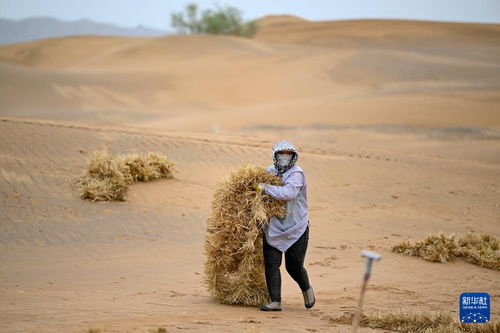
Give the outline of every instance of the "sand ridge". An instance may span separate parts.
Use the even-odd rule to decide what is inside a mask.
[[[499,165],[438,158],[344,146],[332,151],[315,144],[316,149],[304,147],[300,163],[306,172],[310,186],[312,235],[307,262],[320,301],[313,311],[302,311],[300,295],[292,281],[284,277],[285,312],[279,317],[264,314],[255,309],[216,305],[202,285],[202,239],[212,193],[217,183],[232,170],[247,162],[267,165],[269,158],[268,144],[248,137],[238,144],[224,143],[215,135],[208,135],[202,140],[194,133],[143,133],[138,129],[76,126],[67,122],[2,119],[1,170],[0,176],[4,210],[2,210],[2,298],[6,306],[2,314],[2,331],[14,331],[20,329],[50,331],[61,329],[73,331],[87,327],[102,327],[108,330],[145,329],[163,325],[170,331],[188,329],[197,331],[269,329],[278,321],[291,331],[300,331],[304,321],[317,330],[331,329],[328,317],[352,310],[355,305],[359,278],[363,263],[358,251],[366,247],[383,253],[384,261],[376,265],[366,309],[399,308],[401,302],[412,308],[455,311],[455,297],[463,290],[477,290],[477,284],[491,291],[494,299],[499,286],[496,272],[471,265],[461,261],[445,265],[434,264],[390,253],[390,243],[408,238],[417,239],[426,233],[440,230],[458,232],[474,231],[498,234]],[[160,151],[177,163],[178,171],[174,179],[131,186],[129,202],[124,203],[94,204],[77,198],[72,182],[81,170],[89,153],[103,144],[115,152]],[[31,316],[22,322],[27,312]]]

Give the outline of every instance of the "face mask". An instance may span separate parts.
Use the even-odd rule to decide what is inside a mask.
[[[293,155],[291,154],[282,154],[278,153],[276,156],[277,164],[281,166],[286,166],[291,162]]]

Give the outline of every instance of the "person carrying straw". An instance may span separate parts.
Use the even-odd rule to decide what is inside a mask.
[[[296,281],[303,293],[305,308],[312,308],[315,303],[315,295],[309,281],[308,275],[303,263],[307,250],[309,235],[309,226],[307,196],[307,184],[303,170],[295,164],[298,158],[298,153],[291,141],[283,140],[275,144],[272,152],[273,164],[267,168],[268,172],[281,177],[283,186],[278,186],[263,184],[257,184],[256,190],[263,191],[275,199],[287,201],[287,216],[281,220],[274,215],[264,229],[263,248],[266,283],[272,303],[259,307],[263,311],[281,311],[281,280],[280,269],[283,252],[285,256],[285,267],[290,276]]]

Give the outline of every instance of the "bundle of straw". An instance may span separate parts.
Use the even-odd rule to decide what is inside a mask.
[[[78,180],[80,187],[80,197],[94,201],[124,201],[128,190],[128,186],[134,182],[142,181],[144,182],[161,178],[172,178],[173,164],[166,159],[162,154],[150,152],[144,157],[133,154],[112,156],[107,150],[99,150],[94,152],[85,169]]]
[[[464,235],[446,234],[443,233],[429,234],[421,241],[416,242],[406,241],[398,243],[392,246],[392,251],[407,254],[411,256],[418,256],[428,261],[439,262],[444,263],[452,260],[456,257],[463,257],[468,261],[474,264],[496,270],[500,270],[500,239],[494,236],[485,234],[477,234],[469,232]]]
[[[455,321],[450,314],[443,312],[425,312],[419,313],[411,311],[401,310],[400,311],[388,312],[384,313],[380,312],[368,315],[362,314],[360,322],[361,327],[379,328],[393,331],[409,333],[492,333],[500,331],[500,323],[492,321],[484,324],[468,324]],[[353,318],[353,314],[337,317],[330,317],[329,322],[334,324],[351,325]]]
[[[262,167],[247,165],[232,173],[229,178],[220,184],[213,197],[211,214],[207,222],[207,233],[205,239],[205,250],[207,257],[205,265],[205,280],[209,290],[221,303],[232,304],[255,305],[263,304],[270,301],[265,281],[262,248],[262,229],[272,216],[284,217],[286,213],[286,202],[276,200],[264,193],[255,190],[255,186],[260,183],[276,185],[281,185],[280,178],[269,173]]]

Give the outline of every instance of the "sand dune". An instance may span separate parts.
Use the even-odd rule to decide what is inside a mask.
[[[280,119],[284,125],[339,124],[372,124],[374,117],[379,124],[392,123],[437,126],[498,126],[500,118],[497,108],[500,98],[500,28],[496,25],[488,25],[399,21],[360,21],[314,22],[281,16],[262,19],[264,24],[255,39],[213,36],[171,36],[156,38],[81,37],[52,39],[0,47],[0,87],[2,94],[0,101],[0,113],[4,115],[25,116],[54,119],[71,119],[151,126],[180,130],[212,131],[214,122],[224,130],[235,131],[248,124],[247,120],[239,117],[238,109],[245,108],[247,114],[255,114],[256,122],[263,124]],[[427,112],[433,112],[434,117],[406,107],[422,104]],[[192,119],[197,119],[197,126],[190,126]],[[272,119],[263,119],[262,114],[271,115]],[[235,116],[229,122],[227,114]]]
[[[444,265],[390,253],[390,245],[405,239],[417,240],[430,232],[474,232],[500,235],[500,26],[486,25],[393,21],[312,22],[285,15],[262,18],[260,31],[254,39],[214,36],[172,36],[157,38],[77,37],[53,39],[0,47],[0,305],[0,332],[87,332],[91,328],[101,328],[105,332],[143,332],[163,326],[170,332],[273,332],[278,327],[287,332],[350,332],[350,327],[330,323],[329,318],[352,312],[356,305],[364,262],[359,256],[362,249],[378,250],[384,258],[375,265],[366,298],[365,311],[407,309],[456,313],[459,293],[472,291],[489,292],[494,305],[500,301],[499,273],[458,260]],[[217,305],[202,283],[204,258],[202,244],[212,194],[219,181],[244,163],[269,165],[272,142],[285,137],[295,141],[301,153],[299,161],[309,180],[311,235],[306,264],[319,300],[313,311],[305,311],[296,284],[283,272],[284,313],[264,314],[255,308]],[[161,152],[177,164],[175,178],[131,186],[127,202],[98,204],[79,199],[74,183],[91,152],[105,145],[114,153]],[[498,321],[500,309],[492,307],[492,318]]]
[[[461,54],[469,52],[498,59],[498,54],[488,54],[474,50],[464,50],[463,43],[471,43],[486,46],[492,46],[499,41],[500,26],[495,24],[476,24],[399,20],[355,20],[315,22],[311,21],[289,19],[285,17],[277,18],[270,17],[269,19],[263,18],[264,22],[256,36],[257,40],[272,41],[276,43],[320,45],[330,47],[338,47],[358,45],[362,47],[385,47],[390,49],[391,45],[405,46],[415,50],[428,48],[428,52],[440,53],[447,47],[455,45]],[[272,21],[276,20],[276,24]]]

